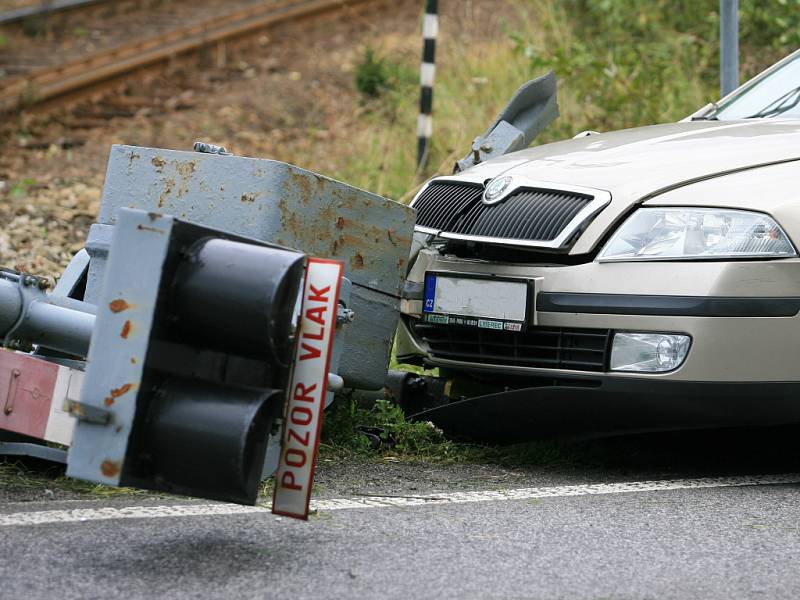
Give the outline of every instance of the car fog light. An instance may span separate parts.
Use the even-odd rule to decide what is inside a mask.
[[[646,372],[664,372],[673,370],[680,366],[686,358],[690,345],[690,337],[686,335],[654,333],[641,333],[619,332],[614,335],[609,369],[617,371]]]

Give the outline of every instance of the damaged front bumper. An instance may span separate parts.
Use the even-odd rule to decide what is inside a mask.
[[[473,382],[480,388],[463,385],[464,394],[450,397],[447,404],[417,415],[460,435],[495,441],[510,441],[560,433],[598,433],[800,422],[799,379],[795,360],[800,350],[800,294],[791,285],[800,260],[658,263],[506,264],[444,256],[432,249],[422,249],[409,275],[396,349],[399,360],[439,368],[444,377]],[[425,275],[432,272],[461,277],[481,277],[526,282],[533,290],[523,332],[503,331],[430,322],[423,309]],[[667,372],[648,373],[616,371],[611,359],[614,336],[626,332],[674,333],[692,340],[684,360]]]

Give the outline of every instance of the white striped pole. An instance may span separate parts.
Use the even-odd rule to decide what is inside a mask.
[[[433,88],[435,77],[435,57],[436,39],[438,32],[438,0],[425,0],[425,11],[423,23],[423,35],[424,41],[420,76],[421,92],[417,131],[418,141],[417,164],[420,169],[424,167],[427,161],[432,131],[432,116]]]

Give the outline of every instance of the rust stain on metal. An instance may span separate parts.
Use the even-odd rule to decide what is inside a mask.
[[[319,233],[314,230],[313,226],[309,228],[309,223],[307,223],[294,211],[290,208],[284,197],[278,201],[277,206],[281,216],[281,224],[283,229],[288,232],[297,239],[303,239],[309,234]],[[310,238],[314,240],[317,236]]]
[[[197,163],[194,159],[190,161],[182,162],[177,163],[176,168],[179,174],[183,177],[188,177],[195,172]]]
[[[147,231],[154,232],[160,234],[165,234],[164,230],[158,228],[145,226],[140,224],[138,224],[136,229],[143,231]]]
[[[310,173],[300,173],[290,169],[289,174],[293,184],[298,189],[302,201],[307,204],[315,193],[312,187],[312,180],[313,178],[318,186],[323,182],[316,174]]]
[[[104,476],[109,478],[114,477],[119,474],[120,470],[121,470],[119,462],[114,461],[107,459],[100,465],[101,472]]]
[[[137,364],[138,361],[137,360],[135,357],[131,357],[130,361],[132,365],[133,364]]]
[[[173,189],[175,186],[175,180],[170,178],[164,181],[164,189],[160,195],[158,204],[159,208],[163,207],[167,201],[167,197],[171,194]]]
[[[147,215],[150,221],[152,222],[162,217],[162,214],[155,212],[148,212]]]
[[[403,268],[403,265],[404,267],[406,261],[402,258],[398,258],[397,262],[397,266],[398,270]]]
[[[166,163],[166,162],[163,158],[159,156],[156,156],[151,159],[151,163],[160,173],[163,168]]]
[[[77,402],[69,399],[66,403],[66,412],[74,417],[79,418],[84,416],[84,412],[83,408],[81,404]]]
[[[129,158],[128,171],[132,171],[133,163],[136,159],[140,158],[140,154],[139,154],[135,152],[131,152],[128,158]]]
[[[112,389],[109,396],[104,399],[104,405],[109,406],[113,405],[117,398],[118,398],[129,392],[130,390],[134,388],[134,384],[128,383],[118,388]]]
[[[177,161],[175,163],[175,168],[180,178],[180,184],[176,193],[176,197],[180,198],[189,191],[190,179],[196,168],[196,161],[192,160],[192,161],[181,162]]]
[[[411,244],[411,238],[405,232],[392,227],[364,221],[358,217],[364,211],[382,205],[378,199],[363,197],[363,192],[344,189],[323,178],[289,170],[283,184],[283,189],[276,192],[273,206],[280,217],[280,224],[288,239],[279,241],[282,245],[301,245],[307,252],[347,260],[352,271],[372,268],[376,263],[376,257],[384,256],[388,246],[402,247]],[[397,263],[397,273],[401,273],[405,263]],[[306,210],[314,202],[314,211]],[[392,202],[387,200],[383,203],[388,207]]]
[[[109,303],[109,308],[113,313],[117,313],[122,312],[131,308],[131,305],[123,299],[119,298],[121,299],[116,299]]]
[[[131,321],[130,320],[126,320],[120,333],[120,335],[123,339],[127,339],[129,336],[132,330],[133,326]]]

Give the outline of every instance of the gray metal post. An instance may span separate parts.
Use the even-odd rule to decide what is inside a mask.
[[[42,301],[30,303],[26,317],[15,332],[22,340],[48,348],[80,356],[87,356],[96,317],[89,313],[61,307]]]
[[[738,0],[720,0],[720,85],[721,97],[725,96],[738,87],[739,77],[738,10]]]
[[[10,282],[0,279],[0,346],[2,343],[2,339],[18,320],[23,309],[22,300],[16,285]]]
[[[0,278],[0,347],[4,339],[10,336],[17,340],[80,356],[86,356],[94,327],[96,307],[76,300],[46,294],[37,288],[32,289],[30,293],[21,293],[18,283]]]

